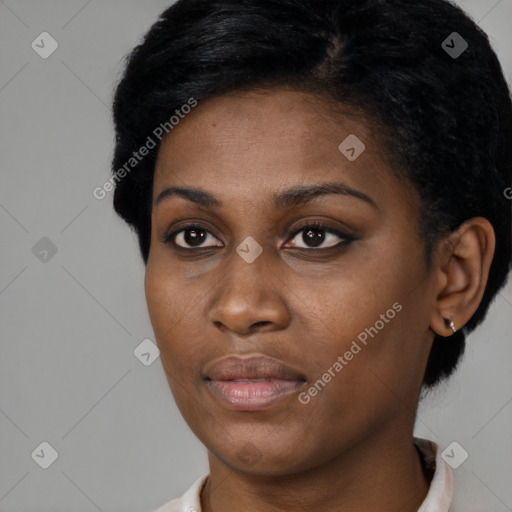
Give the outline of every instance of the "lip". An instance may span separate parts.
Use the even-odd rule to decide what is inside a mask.
[[[222,380],[226,381],[240,379],[272,379],[295,380],[305,380],[305,376],[293,368],[276,359],[261,355],[253,355],[251,356],[230,356],[214,362],[206,367],[204,372],[205,376],[211,380]]]
[[[298,391],[306,381],[305,376],[293,368],[275,359],[262,355],[245,357],[235,356],[226,357],[206,367],[204,379],[213,395],[231,408],[237,410],[254,411],[266,408]]]

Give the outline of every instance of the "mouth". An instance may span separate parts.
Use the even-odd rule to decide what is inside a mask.
[[[237,356],[231,356],[223,359],[208,367],[204,379],[210,392],[225,405],[232,409],[242,411],[255,411],[267,408],[279,401],[294,394],[303,387],[306,380],[305,376],[291,367],[275,359],[264,356],[241,357]]]

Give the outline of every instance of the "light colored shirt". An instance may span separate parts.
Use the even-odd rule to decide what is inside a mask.
[[[462,512],[462,508],[458,508],[454,501],[452,500],[454,492],[454,481],[452,468],[443,459],[438,445],[432,441],[420,438],[414,437],[413,440],[420,453],[423,467],[428,471],[433,471],[433,476],[430,485],[428,493],[417,512]],[[201,512],[200,494],[205,483],[209,475],[205,474],[195,481],[192,485],[179,499],[175,499],[158,508],[155,512]]]

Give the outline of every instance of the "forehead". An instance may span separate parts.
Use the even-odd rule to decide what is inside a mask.
[[[392,175],[381,144],[373,125],[355,111],[318,96],[286,89],[232,93],[209,99],[201,103],[164,137],[159,152],[155,172],[154,188],[157,193],[162,187],[192,185],[207,188],[220,196],[229,189],[235,195],[257,190],[263,194],[282,189],[287,185],[312,184],[321,181],[341,181],[354,188],[364,188],[369,195],[391,191],[401,186]],[[346,140],[357,150],[356,159],[350,160],[339,148]]]

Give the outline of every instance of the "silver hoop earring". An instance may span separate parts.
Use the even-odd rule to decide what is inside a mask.
[[[454,322],[451,318],[445,317],[444,319],[446,327],[448,328],[448,327],[452,329],[453,333],[456,333],[457,330],[456,330]]]

